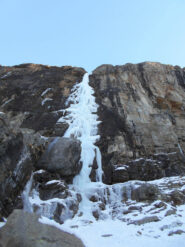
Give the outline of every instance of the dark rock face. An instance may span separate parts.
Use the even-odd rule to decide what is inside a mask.
[[[158,179],[163,177],[174,176],[178,174],[184,174],[184,163],[181,155],[178,151],[178,153],[174,152],[175,153],[170,153],[154,155],[149,159],[140,158],[135,160],[130,161],[123,165],[113,165],[112,168],[113,171],[112,176],[113,183],[125,182],[129,180],[137,180],[148,181]]]
[[[23,136],[21,132],[15,132],[11,129],[8,121],[4,118],[0,121],[0,171],[1,169],[0,176],[0,216],[4,216],[7,217],[11,212],[15,206],[15,205],[19,203],[19,199],[18,197],[23,189],[33,169],[32,162],[31,164],[30,154],[26,146],[24,146],[23,140]]]
[[[63,182],[64,183],[60,182],[60,183],[56,181],[56,182],[49,184],[51,183],[42,184],[39,189],[40,194],[40,198],[43,200],[46,200],[54,198],[60,198],[65,199],[67,196],[67,191],[66,193],[67,185]]]
[[[65,102],[70,93],[71,89],[76,82],[80,82],[85,72],[83,68],[76,68],[68,66],[60,67],[54,67],[31,64],[23,64],[18,66],[7,67],[0,66],[0,129],[1,127],[0,137],[0,217],[6,217],[11,213],[14,208],[22,208],[21,194],[26,184],[30,177],[33,170],[37,169],[36,164],[52,139],[59,135],[62,136],[68,126],[63,123],[57,123],[57,120],[64,114],[60,110],[66,108]],[[77,160],[79,156],[78,152],[80,148],[73,145],[71,152],[77,149],[77,156],[71,153],[75,157],[71,161],[76,161],[76,166],[72,172],[71,179],[80,169],[80,165],[77,167]],[[50,196],[55,195],[57,188],[46,188],[46,191],[51,191]],[[44,199],[47,193],[41,193]],[[52,177],[52,173],[48,176]]]
[[[113,178],[112,178],[114,183],[119,182],[124,182],[130,180],[142,180],[144,181],[153,180],[164,177],[165,175],[164,169],[163,171],[160,161],[159,163],[159,161],[143,159],[142,158],[137,160],[128,162],[127,164],[118,166],[113,166]]]
[[[33,177],[34,183],[33,188],[37,187],[39,192],[40,198],[42,200],[48,200],[54,198],[61,198],[63,199],[67,197],[67,191],[68,187],[64,180],[62,181],[59,174],[55,173],[50,173],[46,171],[41,171],[43,172],[35,172]],[[50,181],[53,181],[51,184]]]
[[[79,247],[84,247],[83,243],[75,236],[68,233],[62,231],[52,226],[47,225],[43,224],[38,221],[38,217],[36,214],[32,214],[25,212],[21,210],[15,210],[9,217],[7,222],[5,226],[0,229],[0,246],[5,247],[34,247],[32,246],[39,247],[70,247],[74,246]]]
[[[185,104],[184,100],[185,96],[185,70],[175,66],[165,65],[147,62],[139,64],[128,64],[121,66],[103,65],[94,70],[90,78],[90,84],[94,87],[96,99],[100,107],[98,113],[100,117],[101,123],[99,128],[101,139],[98,144],[102,154],[103,167],[105,176],[104,181],[109,184],[116,182],[126,181],[130,179],[139,179],[148,180],[166,176],[185,174],[185,167],[184,163],[185,159],[183,152],[185,149],[185,129],[184,131],[185,119],[184,114]],[[127,173],[120,169],[120,176],[118,170],[115,173],[115,167],[120,164],[129,165]],[[140,158],[144,158],[143,166],[138,164],[135,166],[128,162]],[[146,165],[148,159],[155,160],[156,171],[151,162]],[[151,171],[154,172],[153,176]]]
[[[62,177],[73,177],[79,173],[81,168],[80,160],[81,152],[81,147],[80,142],[76,140],[71,138],[67,138],[57,137],[49,144],[48,148],[44,153],[40,160],[36,166],[37,168],[44,169],[50,172],[58,173]]]
[[[66,108],[65,102],[70,93],[70,91],[73,85],[81,80],[85,71],[84,69],[67,66],[61,67],[54,67],[32,64],[22,64],[22,65],[11,67],[0,67],[0,109],[4,112],[10,112],[13,116],[22,114],[20,123],[21,127],[35,130],[46,136],[61,136],[64,132],[66,127],[62,124],[55,125],[57,121],[62,114],[59,110]]]
[[[77,212],[78,212],[79,204],[81,201],[81,195],[72,190],[70,190],[66,182],[62,180],[59,173],[53,173],[43,170],[39,170],[33,173],[33,182],[32,186],[33,190],[31,190],[29,194],[33,199],[35,195],[43,202],[38,204],[37,203],[33,204],[33,211],[39,215],[43,215],[46,217],[51,218],[61,224],[67,219],[74,217]],[[51,199],[53,201],[47,201]]]

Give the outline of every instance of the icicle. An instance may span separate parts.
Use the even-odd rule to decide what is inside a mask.
[[[33,212],[32,205],[30,202],[29,197],[30,192],[31,190],[33,179],[33,174],[32,174],[29,181],[28,181],[22,194],[23,206],[24,211],[31,212]]]

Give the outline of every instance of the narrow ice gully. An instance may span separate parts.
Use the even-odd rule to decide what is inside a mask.
[[[93,95],[94,91],[89,84],[89,77],[87,72],[83,78],[81,83],[77,84],[73,87],[72,92],[67,101],[66,104],[71,103],[69,107],[63,111],[67,113],[66,117],[63,117],[58,120],[60,122],[65,122],[69,124],[69,127],[65,133],[63,137],[73,137],[81,141],[81,149],[82,147],[81,155],[82,169],[79,175],[74,178],[73,184],[78,188],[83,189],[87,184],[91,182],[89,176],[91,171],[91,167],[95,158],[98,166],[96,177],[96,180],[102,182],[101,154],[99,148],[95,144],[100,137],[97,133],[98,131],[98,125],[101,121],[98,121],[97,112],[98,106],[95,101],[95,97]]]
[[[80,174],[74,178],[73,183],[74,189],[80,193],[82,197],[82,201],[80,205],[80,208],[87,217],[92,217],[91,208],[91,203],[88,198],[89,189],[97,185],[91,182],[89,176],[91,172],[92,166],[94,161],[96,161],[98,167],[96,171],[96,181],[100,183],[102,182],[102,175],[101,154],[99,148],[94,144],[99,140],[100,136],[98,134],[98,125],[99,123],[97,113],[98,106],[95,101],[94,92],[92,88],[89,84],[89,76],[87,72],[84,76],[82,81],[74,86],[71,94],[67,100],[66,105],[71,104],[67,109],[63,111],[66,115],[66,116],[59,119],[58,122],[63,122],[68,123],[69,127],[65,133],[63,137],[72,137],[78,139],[81,143],[81,156],[82,168]]]

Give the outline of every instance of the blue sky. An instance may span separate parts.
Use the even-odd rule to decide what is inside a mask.
[[[146,61],[156,61],[185,67],[185,0],[0,0],[0,65],[13,65],[27,62],[61,66],[65,65],[80,66],[89,71],[102,64],[108,64],[121,65],[129,62],[136,63]]]

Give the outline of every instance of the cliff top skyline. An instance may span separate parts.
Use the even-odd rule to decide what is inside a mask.
[[[137,63],[145,61],[156,61],[167,64],[178,65],[185,68],[184,53],[185,36],[183,31],[185,5],[185,1],[159,0],[154,1],[142,0],[141,1],[135,0],[130,1],[120,0],[99,0],[87,1],[83,0],[75,1],[62,1],[57,0],[53,1],[45,0],[36,1],[10,0],[1,0],[0,5],[1,13],[0,20],[2,24],[1,28],[0,51],[1,57],[0,64],[9,66],[24,63],[35,63],[62,66],[67,65],[82,67],[89,71],[91,71],[101,64],[114,64]]]

